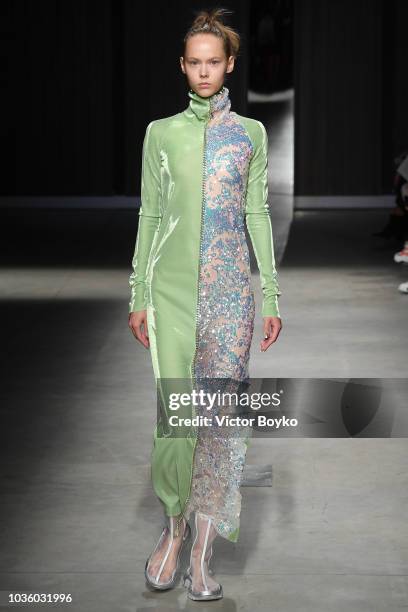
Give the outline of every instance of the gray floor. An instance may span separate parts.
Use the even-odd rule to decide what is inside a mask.
[[[241,537],[236,544],[217,540],[213,568],[224,589],[224,600],[207,604],[189,602],[182,587],[166,593],[151,593],[144,584],[144,563],[158,536],[163,515],[149,481],[149,459],[155,418],[153,377],[149,353],[135,341],[127,326],[129,258],[134,245],[136,214],[126,211],[8,211],[3,211],[2,240],[5,251],[1,273],[2,296],[1,477],[0,604],[5,604],[8,591],[71,593],[75,601],[65,608],[83,612],[202,609],[322,612],[394,612],[408,609],[408,550],[406,517],[408,484],[407,439],[252,439],[247,458],[248,467],[272,465],[272,486],[242,487]],[[259,351],[261,333],[259,277],[254,273],[253,281],[259,306],[251,358],[252,377],[406,377],[407,341],[405,332],[408,297],[396,292],[397,285],[408,277],[407,269],[391,261],[397,245],[370,236],[386,222],[386,211],[297,211],[292,218],[290,185],[272,171],[271,182],[272,215],[282,294],[281,309],[284,326],[278,341],[266,354]],[[36,610],[65,609],[61,606],[35,606]]]

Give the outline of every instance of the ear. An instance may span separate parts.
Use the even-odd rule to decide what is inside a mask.
[[[180,59],[180,64],[182,72],[185,74],[184,63],[184,58],[182,56],[178,59]]]
[[[230,56],[227,63],[227,68],[226,72],[229,73],[233,72],[235,60],[234,56]]]

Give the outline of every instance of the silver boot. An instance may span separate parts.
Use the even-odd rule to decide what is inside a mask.
[[[177,517],[167,517],[169,524],[164,526],[158,542],[154,550],[146,561],[145,568],[145,577],[148,584],[155,589],[160,590],[167,590],[175,587],[177,582],[180,558],[183,545],[187,541],[191,534],[191,528],[183,516],[181,524],[183,527],[182,534],[182,538],[177,555],[177,561],[171,576],[167,581],[160,581],[161,574],[174,544],[175,537],[174,533],[177,520]],[[162,549],[163,557],[159,568],[155,576],[151,575],[148,570],[151,559],[156,552],[160,548]],[[166,535],[168,539],[167,545],[165,542]]]
[[[212,518],[200,512],[195,512],[195,538],[191,550],[189,566],[183,577],[185,587],[187,587],[187,594],[189,598],[196,601],[221,599],[223,595],[222,585],[217,583],[210,578],[214,573],[208,568],[212,553],[212,544],[217,534],[213,524]]]

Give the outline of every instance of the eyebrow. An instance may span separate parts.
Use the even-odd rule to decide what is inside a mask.
[[[215,56],[208,59],[211,59],[209,60],[214,59],[221,59],[221,57],[219,56]],[[200,59],[192,56],[187,56],[187,59]]]

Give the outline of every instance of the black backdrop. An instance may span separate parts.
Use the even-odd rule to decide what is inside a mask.
[[[1,47],[6,69],[3,79],[2,145],[7,158],[2,171],[1,191],[2,195],[131,195],[139,193],[141,144],[147,123],[152,119],[181,111],[188,103],[185,78],[179,67],[182,37],[193,17],[195,9],[219,4],[186,1],[146,3],[133,0],[8,0],[1,3]],[[408,20],[408,2],[404,0],[294,0],[295,130],[295,191],[297,195],[342,194],[377,194],[389,192],[393,156],[408,145],[407,113],[408,103],[406,27]],[[243,36],[242,54],[229,81],[234,110],[245,115],[248,63],[247,48],[250,0],[220,4],[235,10],[230,22]]]
[[[388,193],[392,189],[393,157],[403,149],[408,149],[408,84],[407,75],[408,49],[407,42],[408,0],[295,0],[295,136],[295,190],[297,195],[347,195]]]
[[[9,147],[15,150],[15,174],[10,167],[1,186],[2,194],[37,195],[86,195],[137,194],[140,189],[140,162],[142,142],[147,123],[152,119],[178,112],[188,105],[186,80],[179,67],[179,57],[182,52],[181,42],[185,32],[194,17],[194,8],[201,8],[201,4],[192,2],[137,2],[133,0],[16,0],[8,3],[8,15],[4,23],[3,42],[8,57]],[[246,112],[246,59],[244,53],[229,80],[230,92],[236,112]],[[235,2],[230,23],[239,29],[245,42],[248,2]]]

